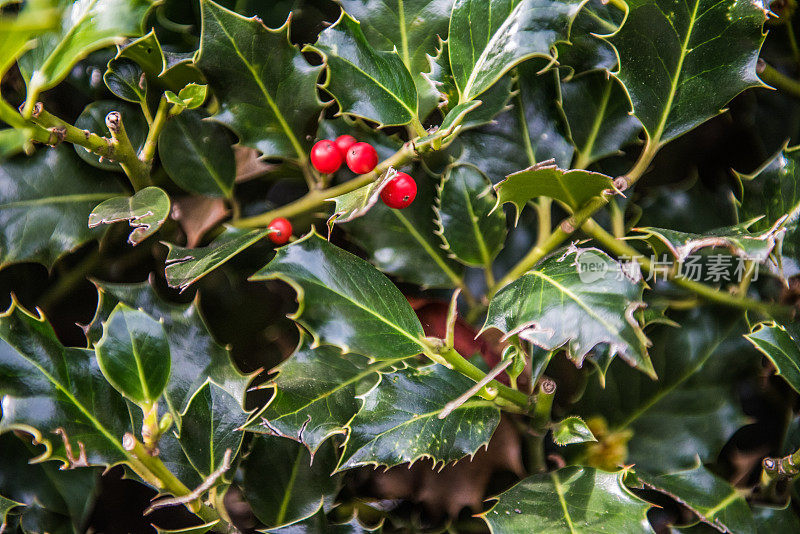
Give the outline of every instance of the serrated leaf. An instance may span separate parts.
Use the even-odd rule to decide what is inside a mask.
[[[632,101],[634,113],[641,122],[653,143],[665,143],[718,114],[728,101],[747,88],[763,86],[754,70],[763,38],[762,27],[766,19],[766,9],[758,2],[718,2],[714,0],[687,0],[683,2],[669,2],[662,0],[630,0],[628,15],[622,28],[609,39],[619,52],[620,62],[618,77],[624,84]]]
[[[356,395],[373,387],[379,381],[379,372],[391,370],[393,366],[401,365],[402,359],[388,360],[370,364],[368,358],[355,354],[342,354],[338,348],[330,346],[311,347],[308,341],[302,341],[295,353],[275,369],[279,374],[269,383],[275,392],[268,405],[253,417],[245,429],[253,432],[272,434],[294,439],[306,445],[313,454],[329,436],[345,433],[347,424],[361,407],[362,402]]]
[[[244,375],[233,364],[228,350],[214,340],[199,312],[197,299],[190,305],[170,303],[161,299],[149,283],[127,284],[115,284],[95,281],[99,294],[97,311],[90,325],[85,328],[90,342],[96,342],[100,336],[100,325],[108,316],[118,303],[122,302],[132,308],[141,308],[153,318],[162,321],[169,343],[172,362],[171,375],[164,394],[167,403],[176,418],[183,412],[194,394],[209,380],[231,394],[239,403],[243,405],[245,391],[252,376]]]
[[[314,50],[323,56],[329,72],[324,88],[335,98],[342,112],[374,121],[381,126],[394,126],[407,124],[418,117],[418,96],[414,80],[397,51],[382,51],[374,49],[368,42],[359,22],[343,11],[338,21],[321,33],[315,45],[307,47],[303,50]]]
[[[642,126],[637,119],[629,114],[629,103],[623,88],[616,79],[609,77],[606,71],[594,71],[576,77],[561,86],[564,113],[568,121],[572,140],[576,148],[574,168],[586,168],[596,161],[618,153],[621,148],[636,141]]]
[[[382,525],[372,528],[365,527],[355,517],[346,523],[331,523],[323,511],[319,511],[314,515],[302,521],[281,528],[264,531],[273,534],[378,534],[383,532]]]
[[[468,455],[472,455],[488,443],[500,419],[500,412],[492,402],[479,399],[471,399],[454,409],[443,418],[439,417],[449,402],[455,400],[474,385],[473,381],[441,365],[431,365],[423,368],[405,369],[383,375],[380,383],[363,396],[364,405],[349,424],[350,430],[340,462],[339,470],[365,465],[381,465],[389,467],[408,462],[412,463],[421,458],[430,458],[436,463],[454,462]]]
[[[510,175],[504,180],[495,186],[498,208],[506,203],[513,203],[516,209],[517,219],[524,208],[530,200],[539,197],[548,197],[562,202],[574,210],[577,210],[593,198],[603,195],[605,191],[613,188],[613,180],[609,176],[599,173],[576,169],[572,170],[564,170],[555,165],[554,161],[548,160],[535,165],[525,170]]]
[[[611,473],[585,467],[571,466],[546,474],[536,475],[527,478],[497,497],[498,502],[488,511],[481,515],[494,533],[535,532],[545,534],[574,534],[606,531],[621,534],[653,533],[645,514],[651,506],[628,491],[621,479],[625,472]]]
[[[790,324],[788,328],[774,322],[763,322],[754,326],[750,333],[744,336],[753,346],[767,357],[774,365],[778,374],[796,391],[800,392],[800,349],[795,340],[798,333],[797,328]]]
[[[36,47],[28,52],[20,58],[19,65],[28,87],[28,101],[34,103],[39,93],[56,85],[66,76],[77,62],[94,50],[122,41],[124,37],[140,34],[145,16],[156,2],[152,0],[99,0],[76,2],[60,0],[59,5],[64,7],[59,28],[54,31],[45,33],[39,36]]]
[[[553,424],[553,439],[555,443],[562,446],[572,444],[588,442],[596,442],[597,440],[586,423],[580,417],[572,416]]]
[[[104,82],[110,91],[120,98],[130,102],[147,102],[147,92],[148,90],[147,79],[141,67],[133,61],[126,58],[112,59],[108,64],[107,69],[103,77]]]
[[[338,487],[338,476],[331,476],[336,464],[336,452],[332,441],[326,442],[312,459],[308,449],[291,439],[272,436],[258,436],[244,466],[244,494],[256,517],[269,528],[282,526],[310,517],[323,507],[327,508],[332,502]],[[270,483],[264,483],[267,478]]]
[[[168,342],[162,325],[142,311],[133,309],[120,302],[103,325],[103,337],[94,345],[99,366],[109,383],[123,395],[138,405],[151,404],[159,399],[169,379],[171,362]]]
[[[43,443],[49,448],[39,459],[59,459],[66,468],[75,464],[110,466],[127,460],[130,454],[122,447],[121,438],[125,432],[130,431],[130,419],[126,403],[104,378],[91,350],[63,347],[52,328],[42,317],[35,317],[21,309],[14,300],[11,306],[0,318],[0,388],[3,392],[3,417],[0,421],[0,433],[17,430],[32,434],[38,443]]]
[[[216,520],[211,522],[195,526],[174,530],[176,529],[163,529],[154,525],[157,534],[204,534],[212,530],[214,526],[218,524],[220,520]]]
[[[202,83],[204,77],[195,64],[193,53],[177,53],[164,50],[156,35],[155,30],[151,30],[149,33],[120,47],[112,62],[124,59],[130,60],[139,65],[147,78],[149,85],[176,92],[191,83]]]
[[[702,521],[722,532],[749,534],[756,534],[756,528],[752,513],[743,493],[735,488],[729,483],[701,465],[694,469],[657,476],[649,476],[638,472],[638,479],[644,483],[645,487],[665,493],[695,512]]]
[[[569,358],[580,366],[588,353],[599,344],[608,343],[612,355],[618,354],[631,365],[652,377],[656,377],[647,352],[648,341],[632,314],[638,308],[642,306],[643,282],[639,273],[629,271],[601,251],[594,249],[580,249],[572,247],[560,256],[556,255],[545,260],[541,264],[498,292],[490,303],[484,328],[495,327],[507,336],[516,335],[546,350],[552,350],[565,347]]]
[[[556,42],[567,39],[571,22],[583,2],[579,0],[523,0],[519,2],[508,2],[504,0],[456,0],[452,12],[449,31],[449,54],[451,67],[459,94],[459,102],[465,102],[480,96],[513,67],[525,60],[536,56],[552,58],[552,51]]]
[[[448,257],[445,251],[440,248],[441,240],[435,233],[436,229],[434,208],[435,188],[429,179],[417,179],[417,197],[412,205],[402,210],[394,210],[378,202],[366,215],[348,224],[343,227],[350,237],[367,253],[367,257],[383,272],[397,277],[403,281],[420,285],[424,287],[455,287],[463,274],[463,267]]]
[[[128,243],[134,246],[140,243],[158,231],[170,214],[171,204],[169,197],[166,192],[157,187],[150,186],[139,191],[130,197],[116,197],[106,200],[95,207],[89,215],[88,224],[89,228],[94,228],[102,224],[111,224],[123,221],[127,221],[133,229],[128,238]]]
[[[106,116],[113,111],[118,111],[121,115],[126,132],[131,142],[132,147],[138,152],[143,146],[146,140],[148,129],[147,123],[138,107],[133,106],[125,102],[106,100],[91,102],[82,112],[75,122],[76,127],[105,137],[110,138],[110,133],[105,121]],[[122,168],[119,163],[104,158],[91,152],[76,143],[74,147],[76,153],[85,161],[93,166],[104,170],[122,172]]]
[[[590,0],[585,3],[575,19],[571,29],[569,42],[557,43],[559,66],[569,70],[571,74],[578,74],[587,71],[600,69],[610,71],[614,71],[618,63],[617,53],[614,47],[600,36],[609,36],[616,32],[622,24],[627,13],[627,5],[624,12],[616,3],[599,0]]]
[[[366,214],[378,201],[381,193],[385,186],[397,176],[397,170],[390,168],[375,180],[367,185],[345,194],[325,200],[335,203],[335,208],[333,213],[327,222],[331,232],[334,224],[339,224],[351,221]]]
[[[226,227],[225,231],[207,246],[200,248],[185,248],[169,243],[165,243],[169,250],[166,260],[165,274],[169,285],[182,291],[228,261],[236,255],[272,232],[270,229],[248,230],[231,227]]]
[[[506,235],[506,218],[503,210],[493,210],[496,202],[491,183],[476,167],[465,165],[450,166],[443,176],[439,191],[438,208],[436,212],[438,224],[445,248],[460,261],[468,265],[484,267],[490,267],[493,260],[503,247]]]
[[[257,149],[266,157],[277,157],[305,162],[322,108],[317,95],[316,85],[322,66],[311,67],[288,39],[289,21],[277,30],[271,30],[255,19],[247,19],[208,0],[201,0],[202,24],[201,45],[197,63],[220,102],[220,110],[213,118],[229,127],[239,136],[240,144]]]
[[[160,160],[170,178],[180,187],[188,192],[217,197],[230,197],[233,192],[233,187],[236,174],[236,163],[230,137],[227,131],[217,123],[202,119],[208,115],[203,112],[188,110],[169,119],[158,140]]]
[[[9,513],[16,508],[24,506],[24,504],[6,498],[0,495],[0,529],[5,529],[7,525],[8,517]]]
[[[32,157],[21,156],[3,163],[0,167],[0,265],[36,260],[50,268],[62,254],[75,248],[102,234],[87,227],[86,220],[97,203],[118,195],[123,192],[122,187],[111,177],[84,164],[68,146],[60,146],[55,148],[38,150]]]
[[[354,352],[365,355],[373,360],[388,360],[413,356],[423,351],[421,339],[424,335],[422,327],[408,302],[391,281],[365,261],[331,244],[312,231],[301,239],[279,249],[271,262],[251,277],[251,280],[279,279],[288,283],[297,291],[299,306],[293,318],[311,332],[316,341],[341,347],[344,352]]]

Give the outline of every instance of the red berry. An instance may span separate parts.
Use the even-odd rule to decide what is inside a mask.
[[[348,151],[352,146],[357,143],[356,138],[350,135],[340,135],[334,142],[334,143],[340,151],[344,159]]]
[[[334,143],[329,140],[321,140],[313,146],[310,157],[312,163],[316,170],[324,174],[329,174],[338,171],[342,164],[343,160],[342,154]]]
[[[402,209],[408,207],[414,200],[417,193],[417,186],[415,180],[407,174],[399,171],[396,176],[385,186],[381,193],[381,200],[389,207],[395,209]]]
[[[275,232],[268,234],[270,239],[275,245],[284,245],[289,241],[292,233],[292,225],[287,219],[280,217],[271,221],[267,227]]]
[[[378,160],[378,155],[375,149],[369,143],[359,142],[351,146],[347,153],[346,160],[347,164],[351,171],[357,174],[365,174],[370,172],[377,166]]]

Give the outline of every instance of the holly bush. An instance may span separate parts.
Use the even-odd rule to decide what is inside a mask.
[[[0,10],[0,297],[0,532],[240,532],[749,533],[800,532],[798,477],[800,473],[800,324],[793,319],[800,295],[800,152],[791,146],[800,133],[800,59],[791,0],[515,0],[1,0]]]

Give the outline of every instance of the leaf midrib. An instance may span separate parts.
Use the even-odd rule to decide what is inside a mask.
[[[52,197],[15,201],[0,204],[0,210],[19,207],[35,206],[57,204],[78,203],[88,201],[95,201],[104,200],[116,197],[118,193],[87,193],[85,194],[75,194]]]
[[[416,241],[419,242],[425,251],[456,286],[462,285],[462,281],[458,275],[451,269],[447,265],[443,259],[432,247],[400,211],[395,209],[389,210],[396,216]]]
[[[569,512],[564,493],[563,487],[557,472],[555,471],[551,473],[551,478],[554,484],[559,502],[563,511],[563,514],[570,532],[572,534],[577,534],[573,524],[571,516]]]

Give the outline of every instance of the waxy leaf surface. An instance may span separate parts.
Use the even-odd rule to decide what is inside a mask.
[[[89,228],[94,228],[102,224],[111,224],[123,221],[127,221],[133,229],[128,238],[128,243],[135,246],[157,232],[166,220],[170,213],[171,205],[170,199],[166,192],[157,187],[151,186],[139,191],[130,197],[119,196],[109,199],[96,206],[89,215],[88,224]]]

